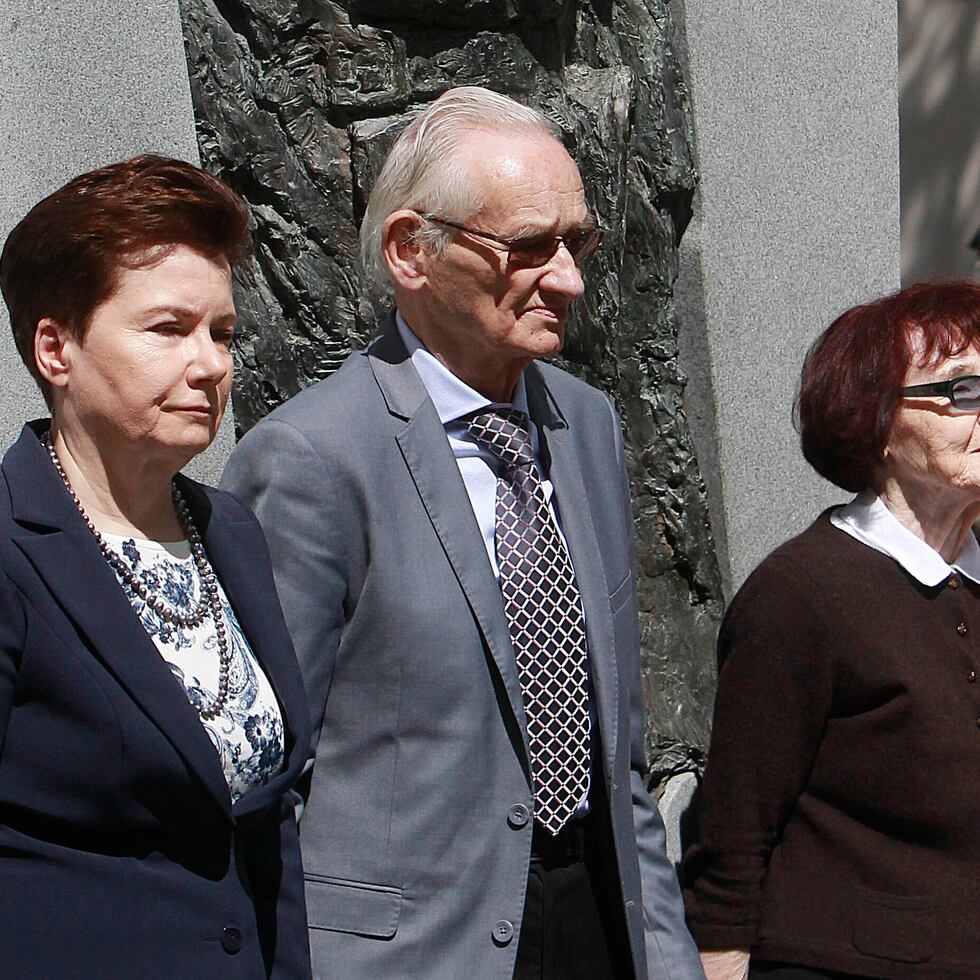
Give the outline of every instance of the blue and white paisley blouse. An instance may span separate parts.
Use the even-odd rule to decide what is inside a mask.
[[[270,683],[251,650],[220,583],[218,589],[230,651],[228,699],[222,711],[211,720],[200,719],[219,756],[233,804],[251,788],[266,783],[280,770],[284,760],[283,724],[280,709]],[[197,627],[187,628],[165,621],[140,598],[124,587],[136,614],[193,705],[199,710],[212,702],[218,690],[219,660],[217,633],[210,615]],[[129,566],[149,592],[181,612],[190,612],[198,603],[202,591],[188,542],[165,543],[101,533],[106,542]]]

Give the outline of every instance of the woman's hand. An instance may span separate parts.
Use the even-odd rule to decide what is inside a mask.
[[[707,980],[747,980],[750,956],[749,951],[745,949],[733,949],[729,950],[705,950],[700,952],[700,956],[705,975]]]

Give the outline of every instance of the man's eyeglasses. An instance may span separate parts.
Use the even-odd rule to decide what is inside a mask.
[[[435,223],[461,231],[472,236],[486,240],[493,247],[501,246],[508,254],[508,262],[513,266],[525,268],[536,268],[545,265],[556,253],[560,245],[564,246],[577,266],[582,266],[593,254],[603,239],[603,229],[582,230],[565,236],[539,235],[525,238],[505,238],[430,214],[424,213],[420,216]]]
[[[980,376],[971,375],[952,379],[947,381],[928,383],[905,387],[901,389],[901,394],[906,397],[943,396],[949,399],[952,408],[957,411],[967,413],[980,412]]]

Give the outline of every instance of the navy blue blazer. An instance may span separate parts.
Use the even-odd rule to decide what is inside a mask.
[[[28,425],[3,460],[0,488],[0,974],[6,978],[92,978],[290,980],[310,975],[301,865],[291,791],[309,755],[310,727],[307,700],[276,594],[264,535],[250,512],[231,495],[178,478],[212,565],[280,702],[286,736],[287,765],[275,778],[232,805],[217,753],[183,690],[145,632],[39,441],[47,422]]]

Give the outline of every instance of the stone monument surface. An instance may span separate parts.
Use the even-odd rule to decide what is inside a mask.
[[[376,312],[367,296],[357,256],[357,229],[372,182],[393,138],[414,112],[454,85],[482,84],[539,107],[556,122],[583,175],[587,197],[608,238],[587,272],[588,291],[570,328],[562,365],[610,394],[622,414],[637,524],[648,734],[653,784],[700,766],[708,733],[714,673],[713,645],[720,611],[721,583],[708,523],[705,490],[684,410],[673,295],[678,243],[688,221],[695,184],[687,91],[673,49],[667,0],[180,0],[201,159],[247,198],[255,219],[255,263],[239,277],[239,308],[242,315],[234,405],[239,431],[244,431],[280,402],[326,376],[371,335]]]

